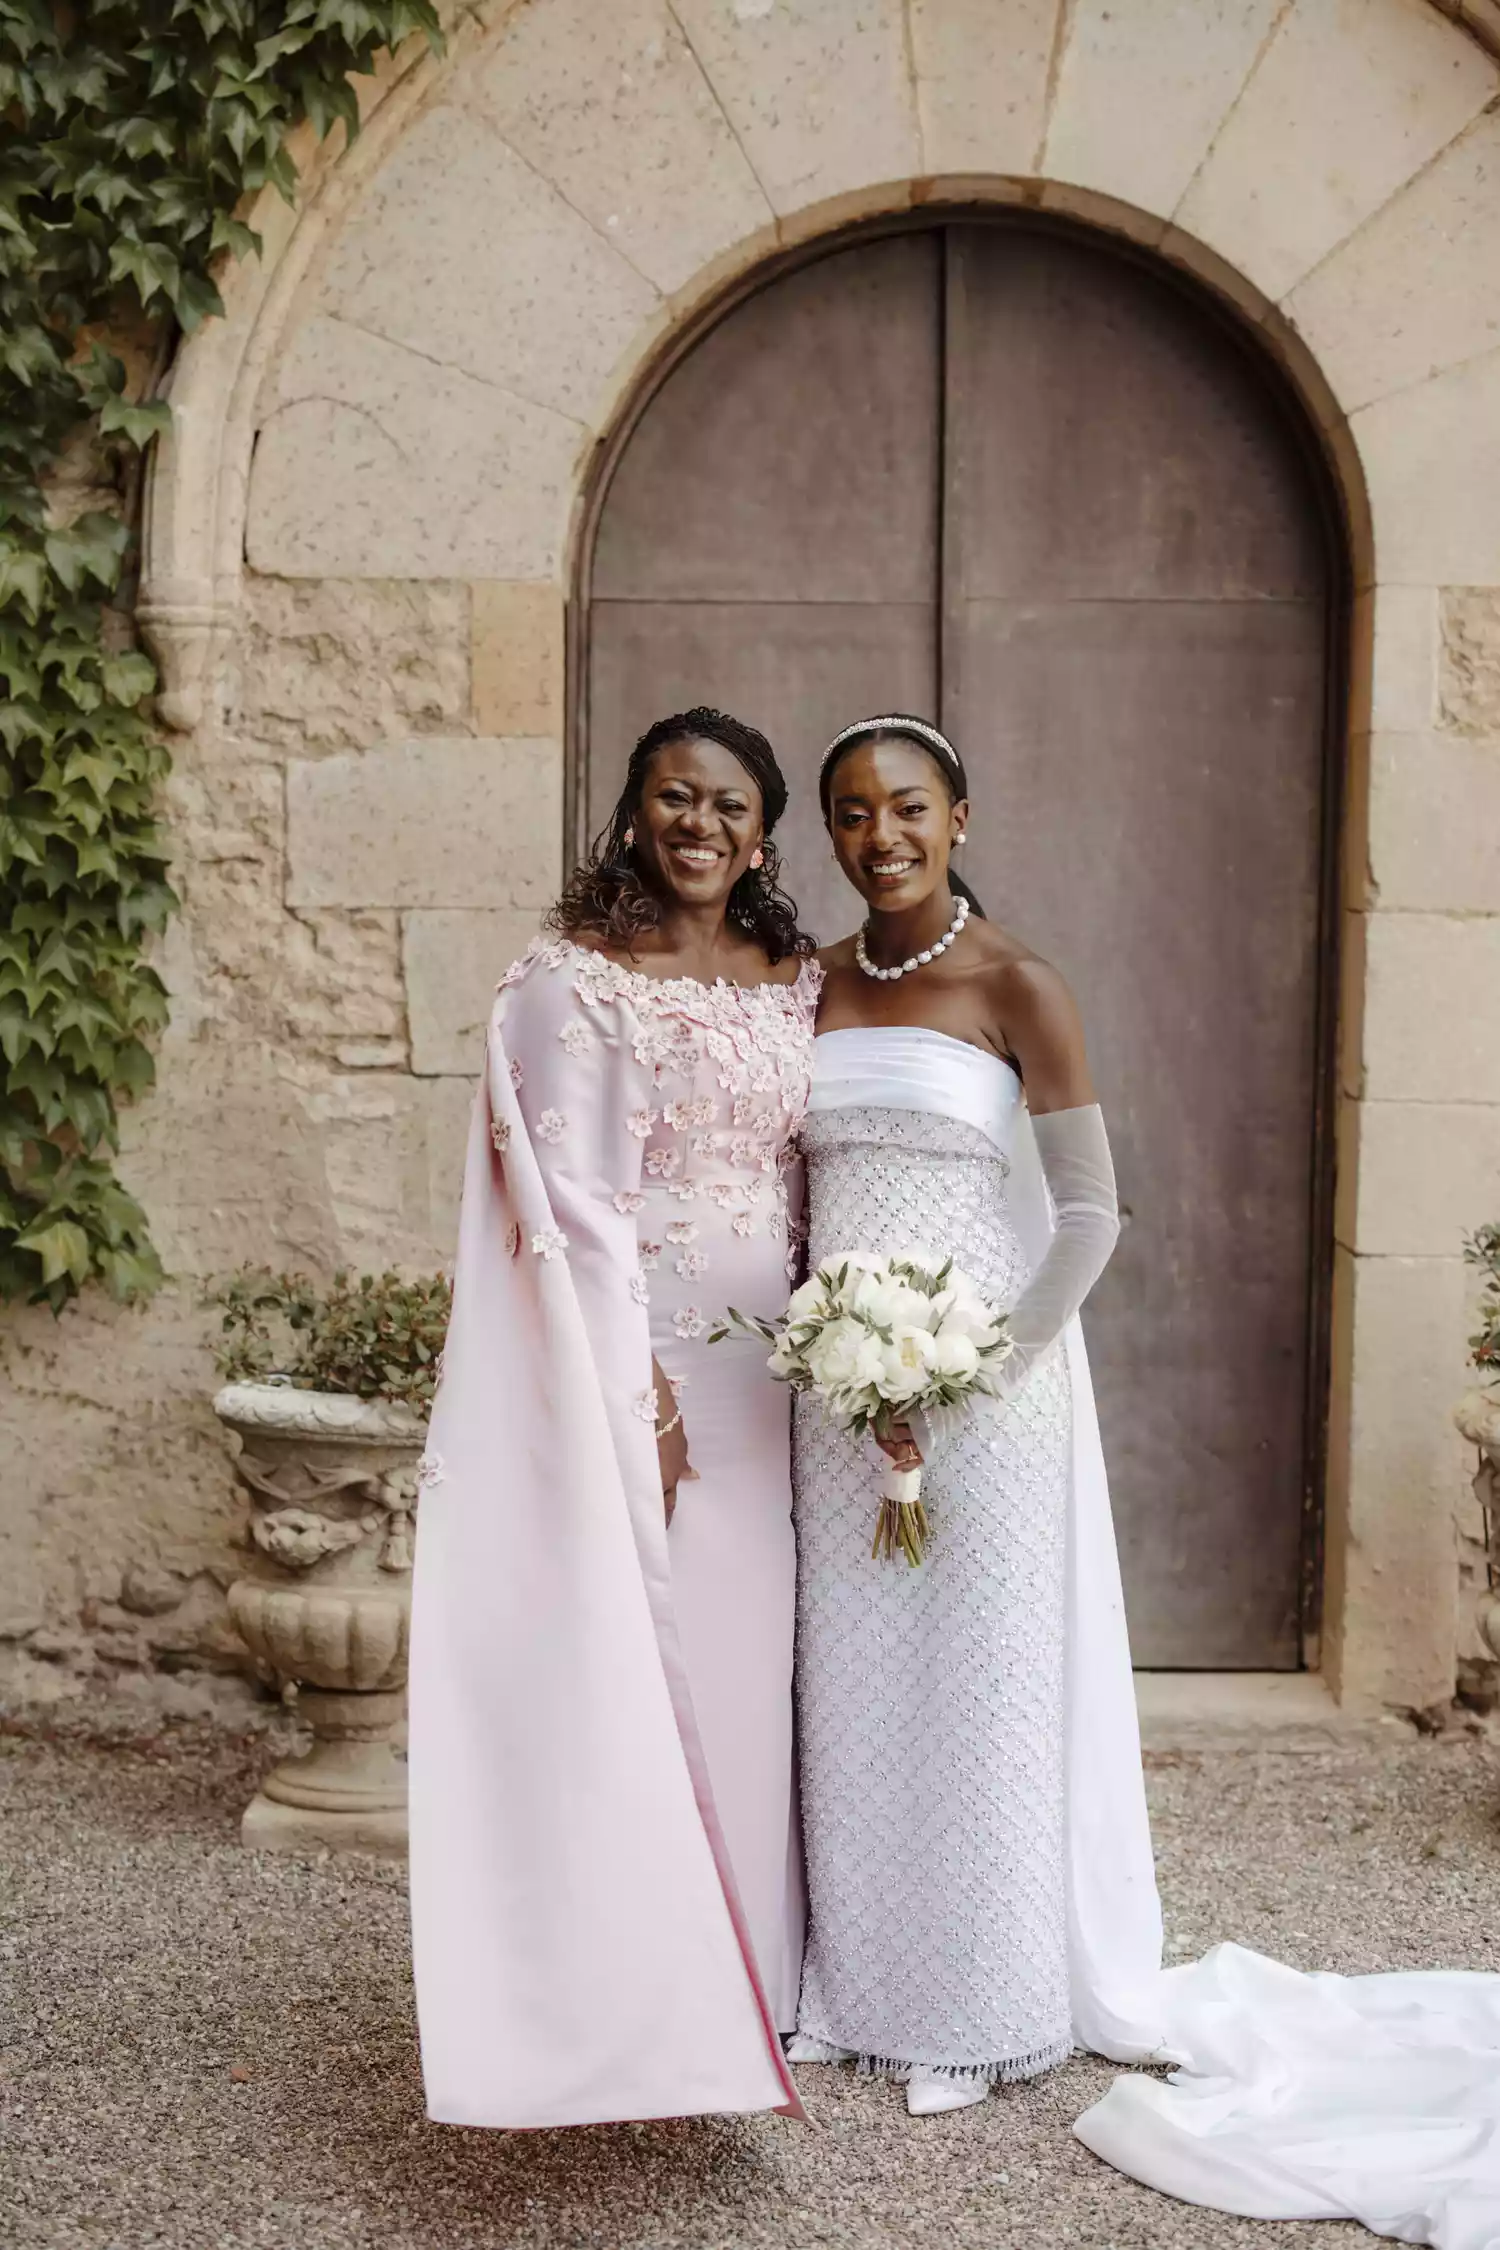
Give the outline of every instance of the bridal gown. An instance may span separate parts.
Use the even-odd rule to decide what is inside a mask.
[[[430,2115],[460,2125],[537,2126],[799,2105],[775,2033],[792,2025],[802,1944],[802,1892],[793,1798],[791,1681],[795,1562],[789,1474],[789,1403],[757,1355],[709,1347],[708,1330],[727,1305],[773,1316],[789,1291],[788,1157],[806,1097],[820,969],[809,961],[793,982],[752,987],[654,979],[561,939],[539,940],[501,982],[470,1132],[452,1318],[422,1471],[411,1646],[411,1882],[417,2000]],[[671,1530],[663,1523],[652,1356],[677,1388],[696,1481],[682,1483]]]
[[[1480,1973],[1302,1974],[1229,1942],[1165,1972],[1130,1663],[1106,1480],[1081,1329],[1076,1320],[1014,1401],[981,1401],[938,1436],[923,1478],[933,1537],[920,1570],[870,1560],[879,1457],[798,1402],[793,1469],[800,1572],[796,1678],[810,1919],[799,2029],[886,2072],[915,2064],[1001,2080],[1042,2070],[1077,2044],[1120,2062],[1174,2064],[1171,2077],[1124,2072],[1074,2127],[1085,2144],[1123,2172],[1186,2201],[1258,2218],[1356,2217],[1377,2233],[1443,2250],[1500,2250],[1500,1977]],[[818,1036],[806,1126],[811,1254],[947,1250],[1003,1303],[1011,1303],[1048,1248],[1050,1205],[1019,1080],[997,1057],[928,1029],[859,1027]]]

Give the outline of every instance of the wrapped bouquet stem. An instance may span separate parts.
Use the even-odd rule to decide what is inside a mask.
[[[774,1377],[815,1398],[840,1428],[882,1440],[910,1414],[959,1407],[976,1394],[995,1395],[993,1370],[1012,1348],[1006,1319],[950,1258],[939,1260],[916,1252],[881,1258],[851,1251],[827,1259],[793,1295],[783,1316],[771,1322],[729,1310],[710,1340],[720,1341],[737,1326],[772,1345],[768,1366]],[[931,1530],[921,1496],[921,1469],[902,1469],[884,1461],[872,1555],[918,1566]]]
[[[871,1559],[893,1559],[899,1550],[914,1567],[922,1561],[930,1528],[921,1496],[921,1467],[904,1470],[887,1460],[884,1470]]]

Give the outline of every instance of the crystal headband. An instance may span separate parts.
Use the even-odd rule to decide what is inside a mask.
[[[949,741],[937,729],[922,721],[898,715],[884,715],[859,721],[840,731],[829,744],[822,759],[822,767],[825,771],[834,754],[849,740],[877,731],[897,732],[917,738],[937,752],[958,773],[961,769],[957,753]]]

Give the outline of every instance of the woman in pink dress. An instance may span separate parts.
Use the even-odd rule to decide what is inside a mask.
[[[788,1148],[805,1106],[819,971],[777,880],[772,833],[787,792],[768,742],[738,721],[702,708],[656,724],[636,747],[614,818],[498,995],[468,1149],[453,1318],[423,1472],[411,1659],[411,1883],[417,1989],[429,2112],[447,2122],[520,2127],[797,2105],[776,2034],[794,2024],[804,1916],[792,1783],[791,1678],[795,1583],[786,1399],[756,1355],[706,1348],[711,1321],[727,1305],[775,1315],[788,1294]]]

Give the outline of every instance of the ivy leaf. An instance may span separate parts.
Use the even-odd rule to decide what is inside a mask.
[[[100,411],[99,426],[102,434],[122,433],[134,446],[142,447],[154,437],[170,431],[172,422],[170,406],[164,400],[136,403],[112,398]]]
[[[59,356],[53,339],[41,325],[23,325],[0,335],[0,362],[18,382],[30,386],[56,373],[60,365]]]
[[[351,140],[358,134],[360,122],[357,99],[347,80],[331,82],[310,77],[303,82],[302,98],[309,120],[320,139],[325,137],[335,122],[342,121]]]
[[[89,579],[109,592],[118,580],[120,562],[129,544],[129,528],[117,517],[97,510],[81,517],[68,529],[51,533],[46,540],[46,560],[70,594]]]
[[[224,316],[223,300],[214,282],[206,275],[184,273],[174,293],[174,306],[178,317],[185,329],[191,333],[208,316]]]
[[[242,259],[250,255],[260,256],[263,251],[263,238],[258,232],[229,213],[219,213],[214,216],[211,235],[211,251],[228,250],[235,258]]]
[[[170,160],[176,153],[176,140],[168,120],[147,113],[129,118],[114,134],[116,144],[126,156],[136,160],[153,155]]]
[[[40,613],[46,590],[46,559],[40,554],[22,549],[0,538],[0,609],[13,600],[20,602],[30,620],[35,622]]]
[[[78,841],[76,852],[76,863],[78,876],[99,875],[112,881],[118,878],[119,868],[117,858],[107,844],[96,837]]]
[[[132,707],[154,690],[156,683],[156,669],[149,657],[139,651],[131,651],[105,659],[102,668],[102,679],[105,693],[114,701]],[[75,767],[81,766],[82,761],[74,760]]]
[[[66,1276],[80,1286],[87,1279],[90,1265],[90,1248],[88,1238],[82,1227],[68,1219],[58,1218],[43,1226],[35,1226],[16,1237],[16,1248],[30,1252],[41,1260],[43,1282],[50,1284]]]
[[[180,286],[181,272],[176,256],[162,244],[141,241],[128,233],[117,238],[111,249],[109,273],[112,280],[132,280],[143,306],[149,306],[156,295],[161,294],[172,297]]]

